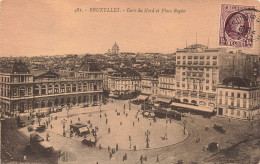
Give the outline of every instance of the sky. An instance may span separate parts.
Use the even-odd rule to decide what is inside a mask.
[[[218,43],[220,16],[220,8],[221,4],[237,4],[254,6],[259,7],[259,1],[253,0],[227,0],[225,1],[217,0],[142,0],[46,0],[1,0],[0,39],[0,56],[24,56],[57,55],[69,54],[104,53],[111,49],[115,41],[119,46],[121,52],[147,52],[174,53],[177,48],[182,48],[186,47],[186,41],[188,45],[196,43],[196,32],[197,34],[197,43],[207,45],[211,48],[219,47]],[[143,8],[155,9],[159,9],[160,13],[127,12],[127,8],[134,9]],[[93,13],[89,12],[89,8],[120,8],[120,12],[95,12]],[[259,41],[257,41],[253,50],[244,50],[259,54]],[[185,10],[183,14],[173,13],[174,9],[181,10]],[[161,13],[162,8],[173,11],[171,13]],[[80,8],[87,11],[75,13],[76,8]],[[259,28],[259,25],[254,28]]]

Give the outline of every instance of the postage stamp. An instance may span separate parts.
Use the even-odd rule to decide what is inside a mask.
[[[253,36],[255,32],[254,30],[254,26],[255,12],[256,10],[254,6],[248,6],[234,5],[222,4],[221,7],[220,24],[219,41],[219,45],[222,46],[245,48],[252,48],[253,46]]]

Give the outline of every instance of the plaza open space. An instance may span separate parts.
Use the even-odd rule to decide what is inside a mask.
[[[260,138],[257,130],[259,123],[257,119],[253,122],[229,119],[220,117],[204,118],[199,115],[186,114],[181,121],[173,120],[167,118],[161,119],[157,118],[155,119],[143,117],[142,113],[141,106],[132,104],[129,107],[129,101],[115,100],[111,100],[107,105],[87,107],[83,108],[79,106],[73,107],[68,111],[64,108],[62,112],[52,113],[49,117],[41,118],[40,124],[50,121],[47,128],[44,132],[38,134],[52,145],[54,149],[62,152],[60,158],[56,162],[61,163],[65,162],[74,163],[140,163],[176,163],[180,162],[187,163],[191,163],[212,162],[219,161],[218,155],[230,162],[235,159],[227,159],[225,152],[232,149],[234,145],[237,145],[236,149],[239,149],[240,143],[247,144],[248,141],[255,142]],[[78,123],[87,125],[89,129],[95,129],[97,142],[95,147],[89,147],[81,143],[84,138],[75,134],[70,135],[70,125]],[[245,150],[243,154],[239,156],[240,160],[249,161],[258,161],[257,156],[253,154],[249,155]],[[209,152],[204,149],[210,142],[218,142],[220,146],[216,152]],[[224,135],[213,128],[215,122],[221,122],[226,131]],[[32,132],[28,132],[27,127],[23,127],[18,131],[29,138]],[[186,129],[184,133],[184,121],[186,126]],[[39,121],[35,118],[35,125]],[[27,161],[31,161],[29,155]],[[257,151],[257,148],[251,148]],[[248,139],[250,134],[251,140]],[[27,119],[27,116],[22,118]]]

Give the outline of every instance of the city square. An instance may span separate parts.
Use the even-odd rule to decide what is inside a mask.
[[[208,152],[202,149],[209,143],[215,141],[220,143],[220,152],[235,143],[248,138],[249,132],[248,123],[235,120],[229,121],[228,119],[215,117],[208,119],[198,115],[187,115],[182,121],[172,120],[171,124],[168,117],[167,140],[162,139],[165,135],[166,119],[156,119],[155,123],[153,119],[143,118],[141,113],[136,116],[141,106],[132,104],[129,111],[129,101],[115,100],[110,100],[110,102],[106,105],[83,108],[79,106],[73,107],[70,111],[64,110],[62,112],[50,114],[50,117],[43,118],[41,121],[43,123],[50,118],[55,118],[57,115],[57,120],[52,120],[45,132],[39,133],[40,136],[46,140],[47,132],[49,135],[49,141],[53,146],[55,150],[60,150],[66,153],[66,157],[59,157],[60,162],[82,163],[84,161],[91,163],[140,163],[140,156],[147,157],[147,161],[143,161],[143,163],[156,163],[158,157],[161,163],[174,163],[181,161],[189,163],[193,161],[201,160],[201,162],[213,158],[212,155],[217,154]],[[89,119],[93,127],[98,127],[97,135],[98,141],[96,147],[89,147],[81,143],[84,137],[73,136],[69,136],[68,128],[71,124],[70,120],[74,123],[86,123]],[[215,121],[220,121],[225,122],[224,126],[227,130],[228,138],[223,138],[224,135],[214,130],[213,126]],[[149,148],[146,148],[146,140],[145,131],[150,130],[150,143]],[[30,135],[26,127],[18,130],[29,137]],[[185,136],[183,133],[183,123],[186,119],[187,128]],[[118,149],[110,158],[109,153],[112,149],[116,149],[118,143]],[[66,136],[63,136],[63,123],[65,119]],[[127,160],[122,159],[127,153]],[[253,129],[256,136],[257,134],[257,129]],[[130,145],[129,136],[131,136],[131,148]],[[107,133],[110,126],[111,132]],[[257,127],[259,122],[253,126]],[[137,149],[133,150],[136,144]],[[120,111],[120,116],[116,114]],[[208,127],[208,132],[204,129]],[[28,162],[31,158],[27,157]],[[108,124],[105,123],[107,118]],[[129,115],[126,117],[126,112]],[[133,127],[133,121],[135,124]],[[113,118],[118,118],[113,120]],[[36,119],[36,124],[38,124]]]
[[[191,0],[181,1],[177,0],[147,1],[133,0],[129,1],[119,0],[72,0],[39,1],[29,0],[0,0],[1,17],[0,48],[0,163],[49,164],[180,164],[209,164],[230,163],[255,164],[260,163],[260,33],[260,19],[259,0],[245,0],[241,1],[231,0]]]

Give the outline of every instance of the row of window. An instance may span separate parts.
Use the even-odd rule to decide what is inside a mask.
[[[83,85],[83,88],[79,85],[77,88],[76,85],[72,85],[72,88],[70,84],[69,84],[67,85],[66,86],[66,92],[65,89],[65,85],[61,85],[60,90],[59,88],[56,84],[53,90],[53,88],[51,84],[50,86],[49,84],[48,89],[45,85],[41,87],[41,90],[37,85],[34,89],[34,95],[40,95],[40,91],[41,91],[41,95],[57,93],[63,93],[68,92],[68,93],[72,91],[73,92],[87,91],[87,86],[85,85]],[[91,91],[95,91],[101,89],[102,87],[101,85],[91,84],[90,83],[89,90]],[[21,87],[23,88],[20,88],[20,97],[24,97],[26,93],[26,91],[25,87]],[[13,96],[18,96],[18,89],[14,88],[16,89],[13,89]],[[31,92],[31,88],[27,88],[27,95],[31,95],[32,91]]]
[[[241,115],[239,110],[236,110],[236,114],[235,114],[235,110],[230,110],[230,115],[236,116],[234,115],[238,116],[239,118],[240,116]],[[243,118],[246,118],[246,112],[243,112]],[[225,112],[226,116],[228,113],[228,109],[226,109]]]
[[[243,98],[247,98],[247,94],[246,93],[242,93],[244,94],[238,92],[236,95],[237,98],[242,98],[243,95]],[[235,93],[234,92],[230,92],[229,94],[229,92],[225,92],[225,96],[229,97],[227,96],[234,97],[235,97]],[[219,93],[220,96],[223,96],[223,92],[221,90]]]
[[[193,61],[195,62],[189,61],[186,63],[186,61],[184,61],[183,60],[182,65],[186,65],[186,64],[190,65],[194,64],[192,65],[210,65],[210,61],[207,61],[206,63],[203,61],[197,62],[199,61]],[[217,61],[213,61],[212,64],[213,65],[217,65]],[[179,61],[177,61],[177,64],[181,64],[181,62]]]
[[[243,105],[241,106],[240,101],[241,103],[240,99],[237,99],[236,107],[240,107],[246,108],[247,101],[244,99],[243,101]],[[233,107],[236,105],[234,105],[234,101],[235,100],[231,99],[229,104],[228,102],[228,98],[225,98],[225,105],[229,105]],[[223,101],[220,97],[219,102],[219,104],[223,104]]]
[[[186,59],[186,57],[189,59],[199,59],[197,58],[201,59],[204,59],[205,57],[205,56],[187,56],[189,57],[185,56],[182,56],[182,59]],[[217,59],[217,56],[212,56],[212,59],[215,59],[213,60]],[[206,56],[206,60],[207,59],[210,59],[211,56]],[[177,59],[181,59],[181,56],[177,56]]]

